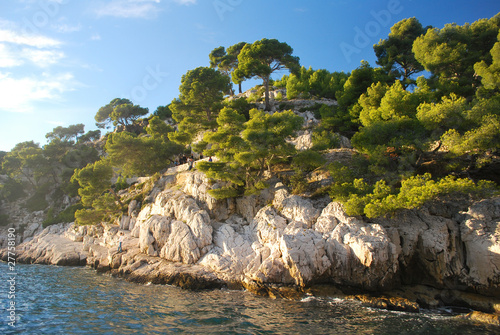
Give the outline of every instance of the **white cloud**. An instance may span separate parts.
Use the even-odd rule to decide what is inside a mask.
[[[35,47],[39,48],[56,47],[60,46],[63,42],[41,35],[37,35],[23,34],[13,30],[0,29],[0,42],[4,42]]]
[[[110,16],[124,18],[142,18],[146,19],[155,17],[160,10],[158,6],[161,0],[113,0],[113,1],[101,4],[95,11],[98,16]]]
[[[3,20],[0,20],[0,68],[9,68],[24,65],[27,61],[33,63],[35,66],[44,68],[58,63],[66,55],[58,49],[62,44],[62,42],[46,36],[40,35],[22,33],[15,23]]]
[[[14,67],[22,65],[24,61],[20,59],[21,58],[6,45],[1,43],[0,44],[0,68],[5,68]]]
[[[90,39],[95,41],[100,40],[101,40],[101,38],[100,34],[96,33],[92,35]]]
[[[0,73],[0,90],[3,96],[0,100],[0,110],[12,112],[33,112],[35,109],[34,104],[38,102],[60,100],[62,93],[74,90],[79,85],[71,73],[61,73],[53,75],[45,73],[38,77],[34,77],[14,78],[10,73]]]
[[[32,62],[37,66],[42,67],[47,67],[51,65],[56,64],[63,58],[65,57],[64,53],[56,50],[41,50],[29,48],[23,48],[21,56]]]

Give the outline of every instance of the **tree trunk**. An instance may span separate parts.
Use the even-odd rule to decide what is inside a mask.
[[[264,78],[265,96],[265,109],[266,111],[270,111],[271,110],[270,106],[269,95],[269,77],[265,77],[267,78]]]
[[[124,208],[124,204],[122,202],[120,198],[113,188],[110,188],[109,190],[113,195],[115,198],[115,199],[119,204],[122,210]]]
[[[239,94],[243,93],[242,92],[242,83],[240,83],[242,82],[238,83],[239,90]]]

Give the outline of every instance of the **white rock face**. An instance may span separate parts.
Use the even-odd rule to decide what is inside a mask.
[[[365,288],[374,289],[391,284],[391,281],[399,269],[398,262],[398,249],[390,240],[385,229],[379,225],[375,224],[367,224],[350,220],[346,220],[349,222],[340,222],[329,235],[326,241],[327,254],[332,261],[333,267],[332,276],[335,282],[346,284],[356,283]]]
[[[314,200],[290,194],[283,184],[278,183],[258,196],[243,197],[229,201],[216,201],[208,195],[209,184],[202,174],[194,171],[177,176],[177,186],[165,187],[166,183],[157,185],[150,198],[152,202],[140,208],[139,204],[131,202],[128,213],[116,224],[75,228],[70,225],[57,225],[46,228],[27,243],[19,245],[20,258],[26,261],[56,264],[77,264],[86,258],[88,263],[104,270],[113,269],[139,275],[148,269],[154,278],[171,275],[153,272],[161,270],[187,273],[189,278],[195,277],[217,279],[225,282],[271,284],[277,283],[304,286],[316,283],[332,283],[374,290],[396,287],[403,282],[425,284],[442,288],[466,286],[473,289],[500,289],[500,198],[485,200],[474,204],[467,212],[446,214],[447,207],[443,207],[441,215],[430,209],[400,211],[394,218],[378,218],[370,221],[348,216],[340,203]],[[124,253],[117,252],[119,232],[125,232]],[[333,151],[336,161],[352,154],[349,150]],[[27,226],[30,232],[40,230],[37,220]]]
[[[78,232],[74,228],[74,224],[57,224],[46,228],[39,234],[29,241],[20,245],[17,249],[17,259],[19,262],[30,263],[52,264],[59,265],[80,265],[85,264],[87,253],[83,250],[81,242],[77,242],[65,236],[66,233],[70,236],[78,236]]]
[[[296,195],[290,195],[281,183],[277,183],[276,188],[278,189],[275,193],[273,204],[274,207],[279,209],[282,215],[286,217],[289,220],[298,221],[304,223],[310,229],[320,214],[320,210],[315,208],[310,200]]]
[[[171,261],[192,264],[197,262],[201,256],[205,254],[212,244],[212,227],[210,223],[210,218],[207,212],[199,207],[194,199],[179,191],[167,190],[157,194],[154,203],[147,205],[139,214],[131,236],[139,238],[139,247],[141,251],[150,256],[158,256]]]
[[[275,206],[262,208],[257,214],[251,224],[238,232],[229,225],[225,224],[216,229],[214,241],[216,246],[199,262],[215,271],[222,273],[224,278],[247,278],[265,283],[286,283],[304,286],[321,278],[341,283],[351,284],[361,281],[366,288],[380,287],[391,280],[398,269],[398,250],[388,237],[386,231],[379,225],[374,224],[366,226],[355,222],[341,223],[332,213],[341,211],[339,205],[329,205],[320,217],[318,212],[311,216],[299,215],[302,220],[292,220],[276,210]],[[324,232],[309,228],[309,222],[315,222]],[[280,196],[280,191],[276,191],[278,202],[288,198]],[[308,213],[299,209],[298,214]]]
[[[461,236],[465,245],[466,259],[466,263],[470,270],[469,274],[471,282],[480,284],[485,286],[492,282],[497,282],[500,275],[500,198],[480,201],[470,207],[468,212],[465,214],[466,218],[461,225]]]

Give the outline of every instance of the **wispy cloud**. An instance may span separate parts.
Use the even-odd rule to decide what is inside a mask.
[[[180,4],[183,5],[192,5],[197,3],[197,0],[174,0],[175,2]]]
[[[41,35],[35,35],[23,34],[14,30],[4,29],[0,29],[0,42],[6,42],[10,43],[30,46],[40,48],[51,47],[55,47],[60,46],[63,42]]]
[[[0,20],[0,92],[2,92],[2,99],[0,99],[0,110],[12,112],[29,112],[34,111],[37,102],[61,100],[65,92],[74,90],[81,85],[67,69],[62,73],[55,70],[57,65],[67,56],[61,49],[64,44],[60,41],[40,34],[32,34],[24,33],[20,27],[12,21]],[[31,66],[29,70],[31,74],[26,74],[27,65]]]
[[[60,33],[70,33],[77,32],[82,30],[82,25],[80,24],[76,25],[72,25],[64,23],[56,23],[51,26],[51,28]]]
[[[24,61],[20,59],[18,55],[10,49],[7,45],[0,43],[0,68],[7,68],[14,67],[22,65]]]
[[[0,28],[0,68],[8,68],[23,65],[27,61],[33,63],[33,65],[44,68],[57,63],[66,56],[60,49],[63,43],[60,41],[43,35],[29,34],[22,33],[20,29],[13,24],[2,20]]]
[[[66,56],[63,52],[56,50],[39,50],[35,49],[23,48],[21,56],[30,61],[35,65],[41,67],[47,67],[51,65],[56,64]]]
[[[79,85],[71,73],[52,74],[44,73],[39,77],[34,76],[19,78],[14,78],[11,74],[0,72],[0,92],[2,92],[5,98],[0,99],[0,110],[12,112],[20,112],[24,113],[31,112],[35,110],[34,106],[36,102],[53,100],[60,100],[62,97],[62,93],[73,90]]]
[[[65,57],[64,53],[58,50],[42,50],[34,48],[25,47],[21,48],[0,43],[0,68],[11,68],[24,65],[27,61],[38,67],[44,68],[56,64]]]
[[[160,0],[112,0],[114,1],[99,4],[95,11],[98,17],[108,16],[124,18],[138,18],[147,19],[156,17],[156,16],[161,9],[159,8]],[[186,1],[193,1],[191,0],[183,0]]]

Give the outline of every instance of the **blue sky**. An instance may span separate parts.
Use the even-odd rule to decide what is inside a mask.
[[[46,144],[45,135],[56,127],[84,123],[86,131],[97,129],[93,118],[98,109],[116,98],[127,98],[153,112],[158,106],[167,104],[179,94],[178,89],[182,75],[195,67],[209,65],[208,55],[215,47],[232,45],[241,41],[252,42],[265,38],[275,38],[290,45],[303,66],[348,72],[357,67],[363,59],[376,66],[372,46],[381,39],[386,38],[392,25],[404,18],[415,17],[425,26],[430,25],[441,28],[447,23],[463,24],[482,18],[489,18],[500,12],[498,1],[374,0],[160,0],[8,0],[0,1],[0,150],[9,151],[19,142],[33,140],[41,145]],[[256,83],[244,83],[244,90]]]

